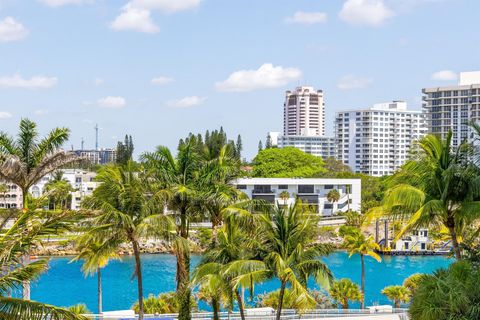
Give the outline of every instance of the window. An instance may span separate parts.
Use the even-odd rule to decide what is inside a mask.
[[[426,250],[426,243],[421,243],[421,250]]]
[[[237,189],[242,190],[246,190],[247,189],[246,185],[237,185]]]
[[[81,183],[82,182],[82,178],[80,177],[76,177],[75,180],[76,183]]]
[[[288,185],[280,185],[279,184],[278,189],[283,190],[284,190],[288,189]]]
[[[333,185],[325,185],[324,187],[326,190],[333,189]]]
[[[298,193],[314,193],[314,186],[312,185],[299,185],[298,188]]]
[[[325,203],[324,205],[324,209],[333,209],[333,204]]]

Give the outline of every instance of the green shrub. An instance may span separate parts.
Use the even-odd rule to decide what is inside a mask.
[[[175,313],[179,313],[179,308],[178,299],[175,292],[170,292],[166,293],[162,293],[157,296],[151,294],[146,298],[144,300],[144,310],[145,314],[152,314]],[[195,311],[197,309],[197,305],[195,299],[191,296],[191,305]],[[139,306],[138,301],[131,307],[137,314],[139,311]]]

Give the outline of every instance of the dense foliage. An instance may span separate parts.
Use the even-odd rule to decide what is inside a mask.
[[[123,165],[127,163],[129,161],[133,159],[134,144],[133,143],[132,136],[130,135],[125,135],[124,141],[118,141],[116,151],[116,162]]]
[[[272,148],[261,150],[253,160],[253,177],[278,177],[287,178],[300,177],[307,178],[317,176],[325,172],[323,159],[303,152],[293,147],[288,147],[286,148]]]
[[[326,295],[323,292],[315,290],[309,290],[309,294],[313,299],[312,304],[307,306],[310,308],[315,309],[331,309],[336,308],[336,304]],[[278,308],[280,290],[276,290],[268,293],[259,295],[257,298],[256,307],[270,307],[275,309]],[[286,309],[293,309],[302,310],[306,307],[304,302],[298,296],[294,295],[290,289],[286,289],[284,293],[283,302],[283,307]]]
[[[480,319],[480,270],[472,265],[469,261],[460,261],[453,264],[447,269],[442,269],[438,270],[431,275],[423,275],[413,296],[409,310],[409,313],[412,320],[450,320],[454,319],[465,320],[469,320]]]

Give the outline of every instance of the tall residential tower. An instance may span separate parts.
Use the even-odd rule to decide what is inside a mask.
[[[313,136],[325,136],[325,121],[324,98],[322,90],[315,90],[313,87],[303,86],[295,88],[295,91],[286,91],[286,96],[284,106],[284,128],[283,132],[284,136],[296,136],[300,135]]]
[[[469,123],[473,121],[477,122],[480,121],[480,71],[474,72],[464,72],[460,73],[460,81],[457,85],[441,87],[425,88],[422,90],[423,94],[423,107],[427,115],[428,131],[434,134],[438,134],[445,138],[446,134],[451,130],[453,134],[452,137],[452,146],[456,147],[470,137],[471,133]]]
[[[375,176],[392,175],[408,158],[410,149],[414,142],[423,137],[427,132],[425,114],[420,111],[408,111],[406,102],[400,101],[376,104],[370,108],[339,112],[336,113],[335,128],[335,135],[338,143],[337,158],[350,167],[355,172]]]

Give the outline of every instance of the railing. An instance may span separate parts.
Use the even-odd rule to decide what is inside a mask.
[[[295,310],[286,310],[282,311],[281,320],[312,319],[345,318],[368,317],[368,319],[374,319],[378,317],[383,317],[391,315],[393,319],[408,320],[407,309],[393,309],[389,313],[388,311],[372,313],[369,309],[350,309],[346,310],[340,309],[321,309],[317,310],[309,310],[302,313]],[[254,311],[252,312],[245,312],[245,320],[276,320],[275,312],[263,311]],[[113,315],[109,316],[105,315],[85,315],[88,319],[95,320],[133,320],[138,319],[138,316],[129,316]],[[178,314],[160,314],[158,315],[144,315],[145,320],[178,320]],[[239,312],[222,312],[218,315],[220,320],[241,320]],[[209,312],[202,313],[192,313],[192,320],[209,320],[213,319],[213,313]]]

